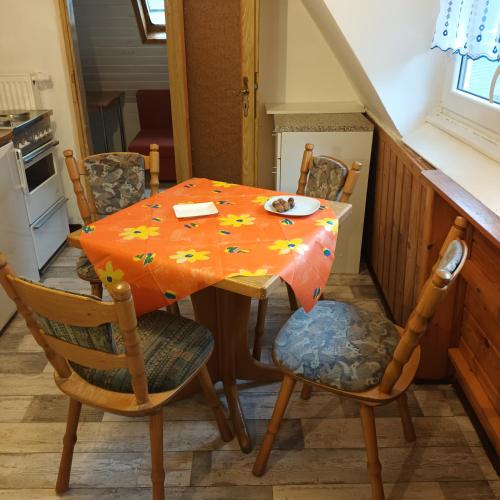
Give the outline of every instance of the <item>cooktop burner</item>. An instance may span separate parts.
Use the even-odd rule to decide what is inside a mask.
[[[8,110],[0,111],[0,126],[8,127],[13,125],[13,123],[18,122],[22,122],[30,118],[30,110],[20,110],[14,109],[16,110]]]

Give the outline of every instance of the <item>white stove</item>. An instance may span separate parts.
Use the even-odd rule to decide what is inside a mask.
[[[4,175],[0,176],[0,183],[9,183],[10,189],[16,191],[23,201],[36,255],[37,268],[41,270],[51,257],[65,241],[68,233],[68,221],[66,209],[66,200],[64,196],[60,174],[55,160],[56,150],[59,141],[55,140],[50,119],[52,111],[48,110],[8,110],[0,112],[0,128],[11,130],[13,135],[13,143],[17,176],[15,180],[9,179]],[[19,215],[13,214],[13,218]]]

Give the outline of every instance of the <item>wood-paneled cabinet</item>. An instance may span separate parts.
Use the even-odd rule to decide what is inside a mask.
[[[457,215],[465,217],[468,222],[467,241],[470,253],[461,275],[438,310],[422,342],[422,358],[417,376],[421,379],[442,380],[454,375],[462,387],[498,454],[500,455],[500,219],[443,173],[434,169],[399,141],[377,126],[370,179],[365,234],[365,251],[370,266],[384,296],[388,308],[396,323],[403,325],[414,306],[422,285],[438,255],[438,251],[450,226]]]

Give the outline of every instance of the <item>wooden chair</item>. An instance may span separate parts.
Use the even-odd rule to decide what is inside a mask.
[[[296,194],[317,197],[333,201],[348,203],[358,180],[362,166],[361,162],[353,162],[350,170],[341,160],[326,156],[313,157],[313,144],[306,143],[300,169],[300,175]],[[263,336],[268,303],[268,299],[261,299],[258,306],[257,320],[254,337],[253,357],[260,360],[261,352],[261,341]],[[292,288],[286,283],[291,311],[298,310],[298,304]],[[311,167],[314,171],[314,186],[308,185],[308,181],[310,177]],[[319,298],[323,299],[323,295]]]
[[[384,495],[377,444],[374,414],[374,407],[387,404],[395,400],[398,402],[405,439],[413,442],[416,438],[407,403],[406,391],[414,379],[420,360],[419,342],[426,330],[437,308],[464,265],[467,255],[467,247],[464,241],[466,223],[463,218],[457,217],[440,251],[439,258],[421,292],[416,305],[404,329],[394,325],[382,315],[378,316],[358,309],[354,306],[340,302],[322,301],[307,315],[302,309],[296,311],[280,331],[274,344],[273,359],[276,365],[283,373],[284,377],[269,426],[252,472],[259,477],[264,473],[272,445],[297,380],[304,382],[306,388],[315,386],[343,397],[352,398],[360,402],[360,412],[373,500],[384,500]],[[308,326],[314,321],[314,335],[308,331]]]
[[[222,439],[227,442],[233,437],[212,384],[206,365],[213,348],[213,339],[209,330],[193,321],[160,311],[147,314],[137,320],[129,285],[124,282],[115,285],[112,291],[113,302],[104,302],[98,298],[55,290],[17,277],[0,254],[0,283],[14,302],[36,341],[43,349],[55,372],[55,382],[61,391],[69,396],[69,406],[66,430],[55,492],[61,494],[68,489],[74,448],[77,438],[77,430],[82,403],[113,413],[133,417],[149,415],[152,467],[153,500],[165,499],[164,483],[165,475],[163,463],[163,406],[170,400],[193,378],[197,378],[213,411]]]
[[[158,145],[151,143],[149,156],[145,156],[138,153],[117,152],[96,154],[79,160],[75,158],[72,150],[64,150],[65,161],[76,197],[78,206],[84,225],[87,226],[98,219],[126,206],[133,204],[143,197],[146,188],[145,181],[145,170],[150,172],[150,180],[149,184],[151,195],[159,193],[159,152]],[[102,298],[103,288],[102,283],[89,260],[83,254],[77,263],[77,273],[80,278],[90,283],[92,294]],[[106,173],[115,171],[115,168],[123,168],[123,174],[117,180],[113,179],[114,186],[107,182],[108,189],[105,196],[100,196],[99,189],[106,180]],[[111,190],[115,193],[112,198],[108,197]],[[129,198],[125,198],[121,193],[126,193]],[[135,171],[136,175],[130,175],[130,171]],[[128,190],[122,189],[126,183]],[[132,191],[133,196],[129,197]]]

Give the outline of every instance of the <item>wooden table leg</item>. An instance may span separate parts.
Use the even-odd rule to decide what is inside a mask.
[[[191,295],[196,320],[207,327],[213,332],[215,339],[215,349],[209,364],[209,370],[213,381],[222,381],[230,412],[230,417],[242,451],[251,452],[252,445],[239,399],[237,384],[237,379],[266,382],[280,380],[283,376],[275,367],[255,360],[251,355],[248,340],[248,327],[251,301],[250,297],[212,287],[209,287]]]

